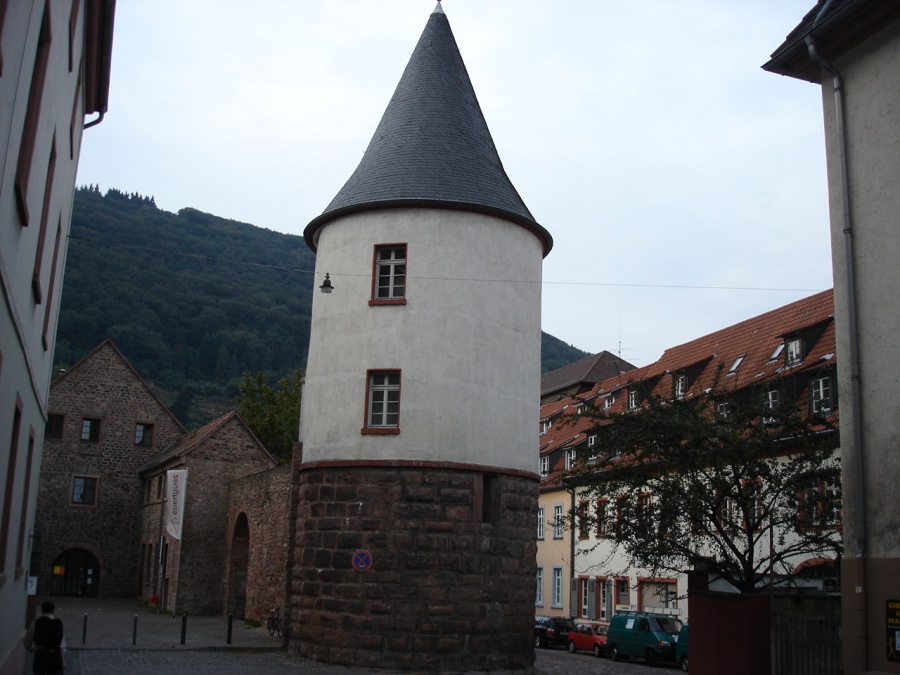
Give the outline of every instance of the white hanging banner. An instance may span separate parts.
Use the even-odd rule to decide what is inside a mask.
[[[166,529],[169,535],[176,539],[181,539],[186,490],[187,470],[167,470],[167,477]]]

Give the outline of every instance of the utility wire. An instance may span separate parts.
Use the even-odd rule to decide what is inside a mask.
[[[515,283],[553,285],[591,286],[604,287],[709,290],[778,292],[819,292],[825,289],[727,286],[717,286],[674,284],[647,284],[577,281],[551,281],[543,280],[539,282],[524,280],[480,278],[444,277],[409,275],[408,279],[451,281],[463,281],[483,283]],[[232,259],[221,258],[172,250],[167,250],[75,236],[70,234],[67,238],[74,240],[167,255],[175,255],[213,262],[218,262],[292,272],[315,274],[315,270],[272,265]],[[333,272],[329,270],[331,278],[350,277],[368,277],[370,274]]]

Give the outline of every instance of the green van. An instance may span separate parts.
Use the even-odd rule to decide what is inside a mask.
[[[688,648],[689,646],[689,628],[688,624],[683,624],[677,638],[676,657],[675,655],[676,661],[680,666],[683,672],[688,672],[689,666]]]
[[[614,616],[610,624],[607,637],[607,646],[608,652],[613,660],[625,657],[643,657],[649,666],[659,661],[674,661],[677,638],[683,623],[678,619],[670,616],[632,612],[624,612]]]

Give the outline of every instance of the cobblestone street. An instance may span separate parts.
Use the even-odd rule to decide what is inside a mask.
[[[231,646],[227,642],[227,620],[222,617],[191,617],[183,624],[182,618],[153,612],[135,601],[64,598],[58,600],[57,614],[65,623],[68,647],[65,675],[224,675],[254,673],[277,675],[312,673],[320,675],[347,675],[355,673],[376,673],[387,675],[396,671],[338,667],[287,655],[281,648],[281,638],[269,636],[264,629],[237,622],[233,625]],[[615,662],[586,653],[572,654],[561,648],[536,649],[535,671],[539,675],[639,675],[652,672],[677,672],[674,665],[650,668],[638,660],[631,662]],[[185,629],[185,645],[181,644],[182,625]],[[30,675],[30,657],[27,670],[23,675]]]

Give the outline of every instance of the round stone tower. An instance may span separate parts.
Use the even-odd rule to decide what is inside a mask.
[[[305,656],[330,663],[423,671],[532,670],[534,613],[540,358],[540,289],[542,260],[553,244],[550,235],[533,218],[504,171],[447,20],[438,3],[359,166],[325,211],[305,228],[306,243],[317,253],[317,286],[328,272],[335,292],[315,295],[301,426],[302,456],[295,550],[290,589],[290,649]]]

